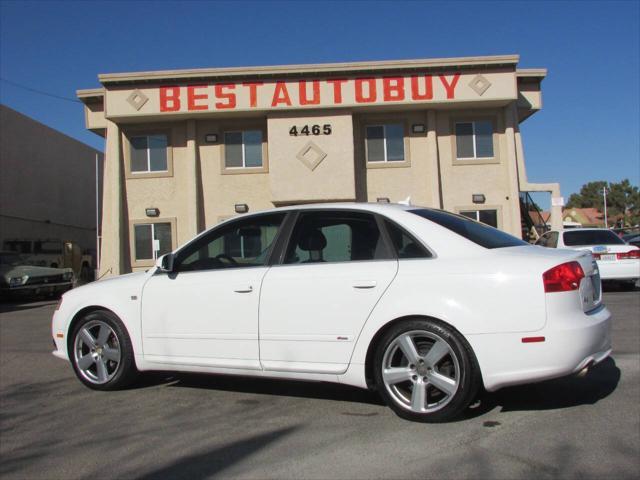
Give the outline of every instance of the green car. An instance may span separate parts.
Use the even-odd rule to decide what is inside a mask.
[[[23,256],[15,252],[0,252],[0,294],[3,298],[20,295],[28,296],[51,295],[58,296],[74,287],[74,275],[71,268],[54,268],[35,266],[26,264]]]

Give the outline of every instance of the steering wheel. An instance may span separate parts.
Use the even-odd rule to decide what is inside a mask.
[[[238,265],[238,262],[237,262],[230,256],[226,254],[222,253],[215,256],[216,261],[217,260],[225,260],[228,264],[233,266]]]

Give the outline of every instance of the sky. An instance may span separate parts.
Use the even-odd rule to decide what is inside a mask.
[[[547,78],[542,82],[543,109],[521,124],[529,182],[560,182],[565,200],[587,182],[601,180],[616,182],[628,177],[634,186],[640,184],[640,1],[581,1],[491,2],[471,1],[357,2],[247,2],[181,1],[40,2],[0,0],[0,102],[45,124],[103,151],[103,139],[85,129],[82,106],[75,98],[76,89],[99,87],[97,74],[168,69],[410,59],[513,54],[520,54],[519,68],[548,68]],[[539,203],[546,208],[549,199],[538,197]]]

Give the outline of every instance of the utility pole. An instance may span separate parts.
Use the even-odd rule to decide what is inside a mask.
[[[607,191],[606,186],[603,187],[604,207],[604,216],[605,228],[608,228],[607,213]]]

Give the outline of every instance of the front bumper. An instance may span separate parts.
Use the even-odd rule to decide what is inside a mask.
[[[62,282],[58,283],[54,283],[25,285],[9,287],[10,286],[2,286],[1,290],[3,294],[18,295],[36,295],[44,293],[61,293],[73,288],[73,282]]]
[[[611,352],[611,315],[604,304],[594,311],[587,314],[578,312],[564,316],[559,320],[549,321],[544,329],[530,334],[512,333],[469,335],[467,338],[475,353],[481,369],[485,390],[494,391],[507,386],[537,382],[570,375],[607,358]],[[529,336],[544,337],[544,342],[523,343],[522,338]]]

